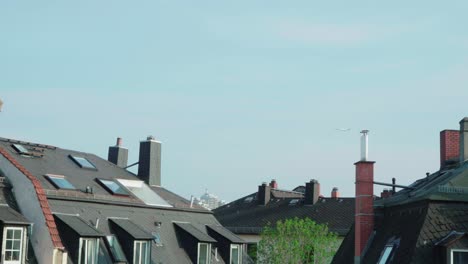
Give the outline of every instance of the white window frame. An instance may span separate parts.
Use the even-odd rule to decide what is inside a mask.
[[[25,263],[25,251],[26,245],[25,247],[26,236],[26,232],[25,227],[21,227],[5,226],[3,229],[2,247],[1,252],[2,254],[1,263],[8,264],[21,264]],[[10,230],[21,230],[20,254],[19,259],[20,260],[8,261],[5,260],[6,247],[7,231]]]
[[[237,247],[238,251],[238,260],[239,262],[235,264],[241,264],[242,262],[242,245],[240,244],[231,244],[230,247],[230,259],[229,264],[233,263],[232,262],[232,252],[233,248]]]
[[[151,241],[145,240],[137,240],[135,241],[134,242],[134,249],[133,264],[148,264],[150,263],[151,253]],[[141,259],[142,249],[143,248],[142,245],[145,245],[147,254],[145,259]],[[140,244],[140,250],[138,253],[137,250],[137,244]],[[137,259],[137,253],[141,262],[137,262],[136,257]]]
[[[99,245],[99,239],[97,238],[84,237],[79,239],[79,252],[78,263],[81,264],[82,262],[82,258],[84,258],[84,264],[96,264],[98,263]],[[88,252],[88,247],[86,247],[87,241],[94,241],[95,245],[94,249],[94,255],[92,260],[90,261],[92,262],[88,262],[88,257],[87,259],[88,254],[93,254],[93,252]],[[82,256],[82,247],[85,246],[85,256]]]
[[[451,249],[450,252],[450,264],[453,264],[453,252],[464,252],[468,253],[468,249]]]
[[[199,261],[200,257],[200,253],[201,245],[207,245],[207,257],[206,255],[207,263],[205,264],[207,264],[211,263],[211,244],[209,243],[198,243],[197,258],[197,264],[204,264],[206,263],[200,263]]]

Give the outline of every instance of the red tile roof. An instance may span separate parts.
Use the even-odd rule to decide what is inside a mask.
[[[64,249],[61,239],[58,234],[57,228],[44,191],[40,183],[28,170],[14,159],[7,151],[0,147],[0,153],[12,164],[28,178],[32,183],[34,187],[42,210],[45,218],[47,227],[48,227],[49,231],[53,244],[55,248]]]

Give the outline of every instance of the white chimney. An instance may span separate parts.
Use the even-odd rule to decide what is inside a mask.
[[[361,133],[361,159],[359,160],[363,161],[367,161],[368,157],[368,134],[369,130],[362,130]]]

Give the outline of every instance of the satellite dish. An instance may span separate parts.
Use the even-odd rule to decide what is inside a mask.
[[[0,112],[1,112],[3,104],[3,102],[0,98]]]

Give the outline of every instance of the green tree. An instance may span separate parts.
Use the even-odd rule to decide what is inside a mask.
[[[279,264],[299,264],[312,263],[316,264],[329,263],[336,252],[340,242],[336,234],[328,231],[327,225],[319,224],[308,218],[303,219],[295,218],[282,221],[278,221],[275,226],[269,225],[264,228],[261,237],[261,241],[259,242],[257,259],[258,263]]]

